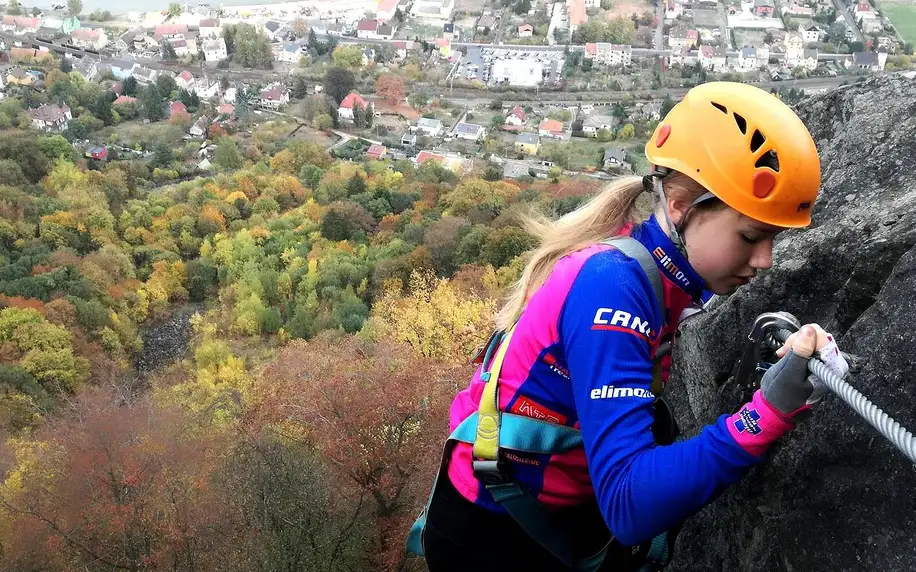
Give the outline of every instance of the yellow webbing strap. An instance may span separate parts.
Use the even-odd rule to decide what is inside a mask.
[[[477,436],[473,448],[473,456],[478,459],[494,461],[498,459],[500,420],[500,415],[498,399],[498,385],[501,369],[515,326],[514,324],[505,334],[496,353],[479,405],[478,414]]]

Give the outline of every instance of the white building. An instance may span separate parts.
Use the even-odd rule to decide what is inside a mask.
[[[454,131],[454,135],[458,138],[476,142],[485,136],[486,131],[484,127],[476,124],[460,122],[456,125]]]
[[[109,43],[109,38],[103,29],[97,29],[93,30],[87,29],[76,29],[71,34],[71,42],[78,47],[98,51]]]
[[[511,85],[526,86],[530,87],[539,84],[543,78],[543,63],[538,61],[518,59],[504,59],[494,61],[490,76],[490,82],[496,85],[507,83]]]
[[[602,42],[597,43],[586,43],[584,58],[593,60],[593,63],[612,66],[626,66],[631,63],[632,49],[630,45],[620,45]]]
[[[416,128],[425,135],[431,137],[436,137],[440,135],[443,129],[442,123],[439,119],[423,118],[419,118]]]
[[[213,38],[221,36],[221,23],[219,19],[202,19],[199,23],[199,29],[200,37],[205,38]]]
[[[411,15],[419,19],[429,20],[444,21],[450,20],[455,6],[455,0],[415,0],[410,12]]]
[[[275,110],[289,103],[290,93],[288,89],[281,84],[275,84],[262,91],[260,97],[259,104],[261,107]]]
[[[204,41],[203,46],[205,61],[209,62],[220,61],[227,58],[227,50],[225,41],[222,37]]]

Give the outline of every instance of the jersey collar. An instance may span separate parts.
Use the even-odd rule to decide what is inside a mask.
[[[706,290],[706,283],[696,272],[659,225],[653,213],[647,220],[633,226],[630,234],[644,245],[652,254],[660,271],[672,282],[688,293],[695,302],[707,302],[710,295]]]

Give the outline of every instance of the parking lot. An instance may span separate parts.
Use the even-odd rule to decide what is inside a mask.
[[[470,81],[477,79],[491,86],[501,85],[502,81],[498,78],[491,78],[491,74],[493,63],[501,60],[516,61],[520,64],[538,62],[542,67],[542,79],[545,84],[552,85],[560,81],[565,60],[563,52],[551,51],[529,50],[517,48],[490,48],[470,47],[459,65],[457,72],[460,78]]]

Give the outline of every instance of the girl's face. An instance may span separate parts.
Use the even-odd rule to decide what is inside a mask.
[[[684,238],[690,263],[696,272],[706,281],[708,290],[719,295],[728,295],[754,277],[758,270],[771,268],[772,264],[772,252],[774,239],[778,233],[785,229],[757,221],[729,207],[725,207],[690,214]]]

